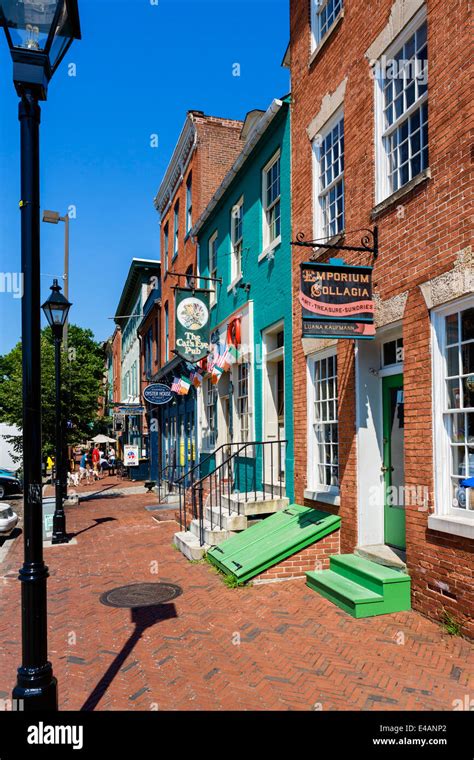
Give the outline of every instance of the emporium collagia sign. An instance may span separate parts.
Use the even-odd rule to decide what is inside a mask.
[[[369,340],[375,336],[374,317],[374,306],[372,298],[372,267],[330,263],[306,262],[301,265],[301,281],[299,299],[302,306],[302,337],[364,338]]]
[[[209,334],[209,290],[193,290],[176,288],[175,293],[176,302],[175,315],[175,335],[176,353],[184,359],[194,363],[206,357],[210,351]]]

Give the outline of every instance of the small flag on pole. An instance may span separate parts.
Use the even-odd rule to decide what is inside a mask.
[[[171,386],[171,390],[176,393],[180,393],[180,379],[175,377],[173,378],[173,382]]]
[[[182,375],[180,382],[180,391],[179,391],[181,395],[187,395],[191,386],[191,382],[190,382],[189,378],[183,377]]]

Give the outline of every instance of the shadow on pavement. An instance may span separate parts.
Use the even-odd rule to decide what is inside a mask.
[[[174,603],[166,603],[161,605],[139,607],[131,609],[131,620],[135,624],[135,628],[123,647],[93,690],[80,709],[82,711],[93,711],[96,707],[126,660],[133,650],[135,646],[140,639],[144,631],[161,621],[178,617]]]
[[[101,518],[94,518],[95,524],[89,526],[81,530],[74,533],[69,534],[70,538],[74,538],[81,534],[102,524],[107,523],[112,521],[116,521],[116,518],[112,517],[105,517]]]

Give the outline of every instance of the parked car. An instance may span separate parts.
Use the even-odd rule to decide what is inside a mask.
[[[6,470],[1,469],[0,472],[0,500],[6,497],[6,495],[19,494],[22,492],[22,487],[21,483],[19,479],[13,472]]]
[[[8,533],[15,528],[18,522],[18,516],[9,505],[5,504],[0,509],[0,536]]]

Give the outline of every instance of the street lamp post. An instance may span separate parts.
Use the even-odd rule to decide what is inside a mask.
[[[60,221],[64,223],[64,273],[63,277],[64,285],[63,290],[65,298],[69,300],[69,213],[62,216],[57,211],[45,210],[43,213],[43,222],[57,225]],[[68,489],[67,481],[68,463],[68,452],[66,428],[66,419],[63,419],[63,433],[62,466],[60,474],[61,479],[63,499],[67,499]],[[67,360],[68,356],[68,322],[66,318],[63,335],[63,351]],[[67,406],[69,406],[67,396]]]
[[[47,657],[47,585],[48,571],[43,558],[42,531],[42,478],[40,336],[40,227],[39,148],[40,100],[46,100],[48,84],[74,39],[81,38],[77,0],[0,0],[0,25],[4,30],[13,62],[13,77],[16,90],[20,98],[19,117],[21,129],[21,240],[23,287],[22,312],[23,429],[24,513],[24,563],[20,570],[22,622],[22,664],[18,669],[16,686],[13,690],[13,700],[21,703],[24,711],[57,710],[57,682]]]
[[[55,495],[55,510],[53,518],[53,525],[52,544],[68,543],[69,539],[66,532],[66,522],[64,508],[63,472],[65,467],[63,445],[63,413],[61,391],[61,346],[64,328],[71,305],[67,299],[62,295],[58,280],[55,279],[51,288],[52,292],[48,300],[41,306],[53,333],[55,354],[55,405],[56,409],[55,426],[55,456],[56,460]]]

